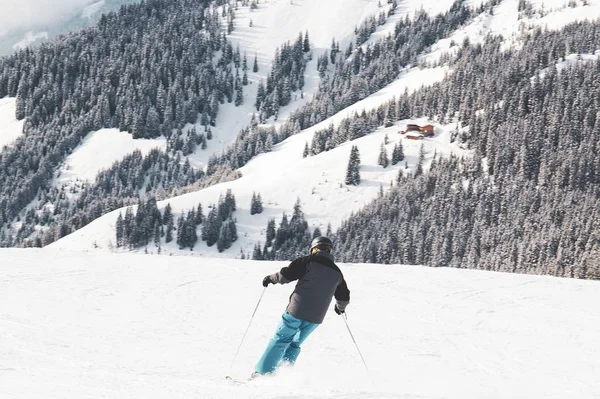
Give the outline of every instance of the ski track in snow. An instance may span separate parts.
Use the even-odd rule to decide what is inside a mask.
[[[226,399],[233,398],[417,398],[430,399],[499,398],[590,399],[600,397],[600,341],[599,282],[454,269],[382,265],[340,264],[352,293],[347,320],[371,372],[369,377],[342,320],[332,311],[305,344],[295,368],[283,367],[276,377],[261,377],[247,384],[235,385],[225,380],[225,375],[246,379],[272,335],[293,287],[289,285],[268,287],[232,371],[228,369],[261,292],[261,277],[277,270],[286,263],[197,258],[39,250],[4,250],[0,250],[0,397],[21,398],[162,398],[186,397]]]

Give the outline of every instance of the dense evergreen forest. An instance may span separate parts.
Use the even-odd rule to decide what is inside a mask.
[[[0,60],[0,97],[8,96],[17,97],[17,119],[26,118],[23,137],[0,154],[0,246],[27,245],[45,245],[79,228],[110,210],[137,202],[140,190],[155,195],[177,194],[177,190],[193,184],[199,187],[235,177],[235,173],[218,167],[211,169],[210,176],[192,168],[181,158],[199,147],[205,149],[221,103],[243,102],[243,77],[248,69],[246,56],[227,41],[226,32],[232,31],[235,14],[234,7],[215,7],[227,2],[200,0],[147,0],[138,4],[123,6],[119,11],[102,16],[97,26],[67,35],[34,49],[27,49]],[[168,137],[169,150],[166,154],[155,151],[145,157],[135,152],[104,173],[75,200],[69,200],[65,192],[51,185],[56,168],[90,131],[111,127],[131,132],[135,138]],[[196,122],[199,116],[204,130],[184,133],[180,129],[187,123]],[[16,234],[8,234],[10,224],[16,220],[22,225]],[[42,225],[44,234],[28,239],[37,227]],[[30,204],[35,205],[24,215],[20,212]],[[49,203],[54,204],[51,210],[44,206]]]
[[[600,279],[600,122],[600,61],[577,63],[558,71],[556,64],[572,53],[593,53],[600,47],[600,23],[583,22],[570,25],[559,32],[545,32],[539,29],[525,37],[521,50],[503,50],[501,37],[489,37],[483,45],[462,44],[452,64],[453,73],[442,82],[420,90],[412,95],[400,94],[397,99],[369,112],[356,115],[345,122],[349,126],[359,124],[372,130],[389,122],[408,117],[430,116],[444,122],[458,116],[456,139],[474,151],[474,157],[465,159],[435,159],[428,173],[399,174],[393,189],[347,220],[335,235],[336,251],[341,261],[419,264]],[[346,142],[349,129],[330,129],[326,138],[333,143]]]
[[[235,6],[213,7],[225,3],[195,0],[150,0],[139,4],[122,7],[120,11],[103,16],[98,26],[64,37],[33,50],[24,50],[11,57],[0,59],[0,96],[17,96],[17,118],[26,118],[25,136],[0,156],[0,246],[29,245],[42,246],[84,226],[92,220],[119,207],[136,203],[140,192],[160,199],[197,189],[217,182],[237,178],[236,170],[252,158],[301,130],[301,111],[280,129],[258,127],[258,120],[277,113],[278,107],[287,104],[292,90],[302,90],[306,61],[311,58],[308,32],[301,34],[293,45],[286,43],[278,50],[262,94],[260,90],[256,103],[259,114],[228,149],[211,157],[205,173],[191,167],[181,159],[198,148],[206,149],[220,104],[226,101],[238,104],[243,101],[243,87],[247,82],[248,59],[226,40],[225,32],[231,32],[235,15]],[[50,184],[56,168],[89,132],[101,127],[115,127],[132,132],[135,137],[154,137],[162,134],[168,138],[168,150],[165,154],[155,151],[143,158],[139,153],[133,154],[103,173],[75,199]],[[432,19],[423,13],[414,21],[407,19],[396,27],[396,35],[411,37],[400,50],[402,60],[384,78],[390,82],[404,64],[415,61],[417,54],[438,38],[449,33],[472,14],[468,8],[458,5],[444,15]],[[345,62],[334,40],[329,55],[334,71],[326,74],[321,60],[324,82],[318,91],[325,93],[329,87],[329,76],[344,86],[349,79],[358,79],[370,63],[370,54],[382,56],[377,44],[374,52],[359,50],[351,63]],[[373,31],[374,17],[357,30],[357,44]],[[204,131],[182,132],[184,123],[195,121],[199,114]],[[375,85],[365,90],[350,89],[353,98],[362,99],[380,86]],[[9,226],[16,220],[21,223],[16,234],[10,232]],[[329,115],[316,115],[313,122]],[[379,14],[378,23],[384,21],[385,15]],[[351,56],[352,46],[345,51]]]
[[[148,252],[148,245],[153,244],[152,249],[156,248],[157,253],[161,254],[163,238],[165,243],[170,243],[175,238],[180,249],[188,248],[192,250],[198,241],[197,228],[201,225],[201,239],[206,242],[209,247],[217,244],[218,251],[222,252],[230,247],[237,239],[237,229],[233,213],[236,209],[236,202],[232,191],[228,189],[225,195],[220,197],[217,205],[211,205],[207,217],[203,211],[203,207],[200,202],[196,208],[182,212],[176,223],[170,203],[167,204],[162,214],[158,208],[155,197],[144,201],[140,200],[136,207],[135,215],[132,207],[127,207],[125,214],[119,213],[116,223],[115,231],[116,235],[116,247],[132,249],[144,247]]]

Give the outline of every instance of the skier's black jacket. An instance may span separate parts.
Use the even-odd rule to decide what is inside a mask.
[[[279,284],[284,284],[299,280],[290,298],[287,310],[290,314],[297,318],[314,323],[321,324],[323,321],[333,297],[335,297],[338,308],[344,310],[350,299],[350,293],[341,271],[334,262],[333,256],[326,252],[320,251],[315,254],[299,258],[291,262],[289,266],[283,268],[277,273],[270,276],[271,282]]]

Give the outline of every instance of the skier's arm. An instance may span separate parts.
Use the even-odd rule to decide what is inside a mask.
[[[336,300],[336,307],[342,312],[344,312],[346,307],[349,303],[350,299],[350,292],[344,279],[342,281],[337,287],[334,296]]]
[[[299,258],[291,262],[289,266],[283,268],[278,272],[269,276],[272,283],[277,284],[286,284],[291,282],[297,280],[306,274],[306,268],[310,261],[310,257],[305,257]]]

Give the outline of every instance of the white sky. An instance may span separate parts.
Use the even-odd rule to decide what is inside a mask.
[[[27,27],[40,26],[55,22],[61,18],[68,15],[72,12],[77,9],[96,2],[96,0],[0,0],[0,37],[8,33],[17,28],[27,26]]]

